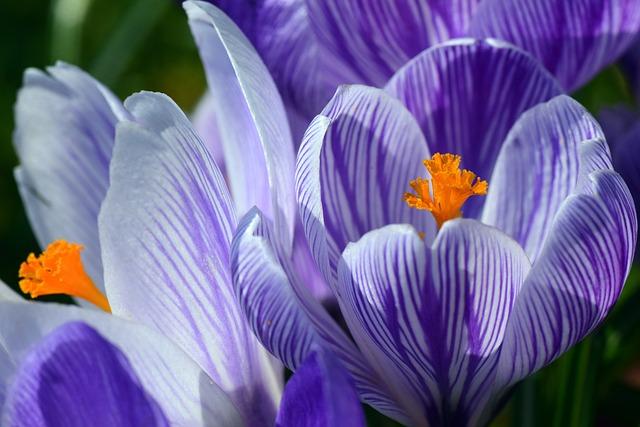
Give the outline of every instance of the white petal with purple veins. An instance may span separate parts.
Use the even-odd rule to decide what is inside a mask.
[[[362,399],[388,415],[400,420],[406,420],[406,416],[389,397],[385,387],[354,344],[310,293],[298,276],[293,265],[276,246],[278,242],[273,236],[273,231],[267,219],[256,209],[248,213],[242,221],[234,240],[232,254],[233,278],[237,296],[251,326],[263,345],[288,367],[295,371],[310,353],[314,345],[333,351],[351,374]]]
[[[578,185],[582,169],[588,168],[588,159],[581,159],[581,150],[588,141],[604,136],[597,122],[580,104],[566,96],[560,96],[544,104],[540,104],[523,114],[508,135],[496,162],[481,220],[498,228],[511,236],[522,245],[533,263],[537,258],[559,207]]]
[[[195,362],[167,338],[151,329],[101,312],[56,304],[0,302],[0,346],[9,357],[6,361],[0,356],[0,388],[3,392],[14,376],[17,367],[32,348],[45,336],[58,327],[72,321],[81,321],[89,324],[123,352],[143,387],[160,406],[169,420],[177,426],[209,426],[212,420],[219,420],[221,424],[233,426],[242,425],[240,416],[226,395]]]
[[[633,41],[640,28],[640,10],[637,0],[516,0],[511,1],[497,0],[485,0],[480,5],[470,25],[469,34],[475,37],[493,37],[508,41],[533,54],[554,74],[567,91],[575,90],[591,79],[594,75],[621,55]]]
[[[430,157],[426,142],[415,121],[402,105],[379,89],[362,86],[342,86],[320,116],[312,124],[306,134],[298,156],[296,179],[299,206],[306,235],[317,263],[331,286],[335,285],[336,266],[340,253],[348,243],[356,241],[367,231],[392,223],[411,223],[432,238],[435,233],[435,226],[431,216],[408,207],[402,197],[409,188],[409,181],[424,173],[422,160]]]
[[[86,270],[99,287],[103,289],[103,275],[97,225],[98,213],[109,184],[109,167],[117,123],[127,115],[120,101],[98,82],[78,68],[62,63],[47,69],[48,73],[33,69],[25,71],[23,86],[19,92],[15,108],[16,128],[14,132],[14,143],[20,162],[15,175],[26,210],[36,236],[42,248],[58,238],[83,244],[85,248],[82,255]]]
[[[524,284],[516,302],[507,330],[501,355],[497,390],[507,387],[549,363],[592,331],[607,314],[619,296],[630,267],[637,235],[637,219],[631,196],[626,186],[618,174],[612,171],[604,170],[591,174],[592,183],[589,193],[573,195],[566,200],[559,211],[539,256]]]
[[[180,109],[165,94],[141,93],[128,98],[125,105],[136,121],[119,124],[111,171],[111,185],[100,216],[100,229],[108,297],[114,313],[152,326],[173,340],[199,363],[215,382],[231,395],[239,409],[249,418],[266,419],[273,417],[280,390],[280,373],[273,369],[270,358],[251,333],[235,300],[231,282],[230,263],[230,243],[236,224],[236,215],[224,180],[207,150]]]
[[[454,37],[463,36],[479,0],[397,0],[393,1],[379,0],[307,0],[311,25],[319,40],[325,54],[351,68],[357,82],[379,86],[384,85],[391,75],[409,60],[425,49]]]
[[[414,229],[408,226],[390,226],[368,233],[358,242],[347,247],[339,270],[343,296],[341,301],[347,322],[355,339],[389,385],[415,424],[467,423],[486,403],[495,372],[497,358],[513,303],[530,267],[527,257],[517,243],[499,231],[475,221],[458,219],[445,223],[431,249],[420,239]]]
[[[295,199],[293,195],[295,163],[294,150],[285,110],[276,87],[267,69],[250,43],[231,20],[215,7],[207,2],[186,1],[184,5],[195,41],[199,48],[217,117],[218,128],[224,152],[230,188],[240,216],[256,205],[274,221],[277,229],[289,246],[293,237],[295,217]]]

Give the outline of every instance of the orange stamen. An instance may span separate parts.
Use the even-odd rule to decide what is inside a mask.
[[[404,193],[404,200],[410,207],[431,212],[439,229],[448,220],[462,216],[461,208],[469,197],[477,195],[487,195],[488,183],[476,177],[474,173],[467,170],[460,170],[461,155],[435,153],[431,159],[424,159],[423,164],[431,175],[430,179],[417,178],[409,183],[415,193]]]
[[[29,254],[26,261],[21,264],[19,271],[20,280],[19,284],[22,292],[29,294],[33,298],[43,295],[65,294],[85,299],[107,312],[111,312],[110,306],[106,297],[96,286],[84,270],[80,255],[83,246],[75,243],[70,243],[64,240],[57,240],[50,244],[40,256],[36,257],[33,253]]]

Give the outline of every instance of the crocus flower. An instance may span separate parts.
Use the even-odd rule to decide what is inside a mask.
[[[609,151],[601,127],[580,104],[562,94],[561,86],[534,58],[509,44],[493,40],[460,39],[431,48],[407,63],[382,90],[359,85],[342,87],[307,130],[297,158],[296,183],[298,204],[315,260],[334,291],[356,347],[308,294],[271,230],[271,221],[256,210],[247,214],[235,236],[232,248],[233,282],[251,326],[264,345],[294,371],[314,344],[331,348],[350,371],[363,400],[397,420],[412,425],[481,425],[489,420],[494,409],[514,384],[554,360],[596,327],[615,303],[629,270],[637,234],[636,213],[626,184],[612,168]]]
[[[242,417],[227,395],[217,386],[200,366],[163,335],[141,325],[99,312],[52,304],[16,302],[6,285],[1,284],[3,297],[0,303],[2,356],[0,360],[3,411],[0,419],[3,426],[17,427],[62,426],[246,426]],[[358,426],[364,426],[362,409],[348,374],[332,354],[322,349],[315,349],[288,383],[281,401],[276,423],[280,426],[319,425],[337,425],[336,419]],[[261,425],[270,425],[269,420],[264,420]],[[15,323],[17,316],[22,322]],[[340,400],[332,398],[339,394]]]
[[[636,0],[577,0],[569,2],[561,0],[459,0],[452,1],[430,0],[209,0],[229,13],[253,42],[275,79],[287,106],[294,135],[302,134],[308,123],[321,109],[333,94],[339,84],[358,83],[382,87],[398,69],[425,49],[456,37],[468,36],[480,38],[492,37],[510,42],[536,56],[558,80],[564,90],[571,91],[583,85],[605,66],[614,61],[629,45],[640,28],[640,11]]]
[[[203,48],[205,64],[216,88],[222,89],[227,106],[220,129],[228,173],[223,177],[207,147],[180,109],[165,95],[143,92],[129,97],[124,104],[82,70],[60,63],[46,72],[28,70],[16,104],[16,128],[14,142],[21,162],[16,174],[26,209],[44,253],[30,255],[20,269],[21,288],[33,296],[64,293],[79,297],[121,317],[152,328],[185,352],[230,398],[247,424],[256,425],[273,422],[282,390],[283,368],[263,349],[250,330],[237,303],[231,283],[230,244],[239,216],[257,205],[274,224],[281,245],[291,259],[293,249],[307,244],[302,233],[294,234],[296,211],[294,184],[295,158],[284,109],[272,78],[246,38],[228,18],[209,3],[187,2],[185,6],[196,41]],[[297,266],[314,262],[310,258]]]

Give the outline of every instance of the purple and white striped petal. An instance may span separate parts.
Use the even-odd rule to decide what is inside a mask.
[[[405,421],[406,417],[388,395],[385,387],[354,344],[310,293],[290,260],[278,248],[278,240],[273,238],[273,231],[267,219],[256,209],[249,212],[243,219],[234,238],[232,250],[232,262],[233,280],[237,296],[252,329],[263,345],[289,368],[295,371],[311,352],[314,346],[328,349],[334,353],[351,374],[362,399],[384,413],[398,420]]]
[[[230,243],[236,224],[236,215],[224,180],[205,147],[180,109],[165,94],[141,93],[129,97],[124,104],[136,121],[122,123],[118,127],[111,172],[111,184],[100,215],[100,229],[108,297],[114,314],[152,326],[173,340],[198,363],[220,387],[227,391],[248,421],[273,419],[281,387],[279,373],[274,370],[270,359],[250,331],[236,302],[231,282],[230,261]]]
[[[529,52],[539,59],[544,65],[559,81],[567,91],[573,91],[588,81],[603,68],[611,63],[629,47],[640,30],[640,10],[637,0],[576,0],[568,2],[561,0],[485,0],[479,6],[470,26],[469,34],[474,37],[494,37],[510,42]]]
[[[431,216],[408,207],[401,197],[409,187],[409,181],[425,173],[421,161],[430,156],[423,136],[415,121],[402,105],[381,90],[363,86],[342,86],[320,116],[315,119],[306,134],[298,155],[296,182],[299,207],[305,232],[315,259],[330,285],[335,288],[337,263],[342,251],[348,243],[356,241],[368,231],[393,223],[409,223],[430,236],[435,235],[435,226]]]
[[[227,176],[239,216],[256,206],[275,222],[276,228],[290,249],[296,217],[295,199],[293,195],[295,166],[295,155],[285,110],[275,85],[267,69],[250,43],[231,20],[215,7],[205,2],[187,1],[184,5],[195,41],[198,46],[217,115],[218,128],[225,157]]]
[[[335,57],[334,61],[341,61],[350,67],[356,78],[354,82],[380,86],[384,85],[394,72],[419,53],[430,46],[464,34],[479,0],[398,0],[394,1],[378,0],[307,0],[311,25],[323,48],[323,54]]]
[[[343,425],[358,427],[366,426],[364,414],[352,381],[347,372],[334,355],[330,352],[321,348],[315,348],[313,352],[304,360],[300,367],[286,385],[276,421],[276,427],[329,427]]]
[[[637,221],[632,199],[628,189],[618,174],[608,169],[591,173],[591,188],[584,188],[588,192],[570,196],[561,207],[542,250],[519,294],[506,332],[500,359],[500,367],[496,389],[500,390],[511,385],[552,361],[594,329],[607,314],[619,296],[630,267],[636,242]]]
[[[272,75],[288,108],[300,116],[306,122],[304,128],[329,100],[339,84],[349,81],[347,70],[342,69],[342,64],[330,60],[328,56],[324,55],[316,36],[311,26],[311,20],[304,0],[265,0],[261,4],[257,18],[255,37],[250,37]],[[303,132],[298,135],[293,131],[295,146],[299,145],[301,139],[295,139],[296,136],[302,136]],[[289,121],[293,122],[289,114]]]
[[[585,144],[594,139],[604,140],[604,135],[595,119],[577,102],[564,95],[534,107],[522,115],[508,135],[496,162],[482,216],[482,222],[496,227],[514,238],[524,248],[533,263],[536,259],[551,228],[555,215],[563,202],[574,190],[578,184],[581,171],[588,159],[581,159]],[[610,165],[608,154],[603,160]]]
[[[160,407],[171,425],[190,426],[208,426],[212,420],[219,420],[221,425],[238,426],[243,425],[241,417],[227,396],[192,359],[164,336],[147,327],[102,312],[66,305],[23,302],[0,302],[0,370],[0,396],[4,397],[5,391],[11,384],[21,363],[46,335],[68,322],[84,322],[92,327],[119,349],[127,359],[132,372],[136,375],[140,385]],[[87,375],[95,373],[96,368],[93,364]],[[79,399],[77,392],[74,398]]]
[[[459,219],[445,222],[431,248],[422,241],[411,226],[393,225],[368,233],[359,242],[347,246],[339,270],[342,292],[342,309],[353,336],[379,372],[416,425],[467,424],[477,413],[488,398],[505,329],[517,294],[530,268],[527,256],[517,243],[497,230],[473,220]]]
[[[402,101],[417,120],[433,153],[452,153],[462,156],[462,166],[484,179],[490,177],[497,156],[508,132],[522,113],[535,105],[561,93],[559,85],[539,63],[529,55],[510,45],[493,40],[479,40],[461,39],[440,45],[428,50],[414,59],[396,73],[386,87],[387,91]],[[463,210],[464,216],[474,218],[479,215],[484,198],[479,197],[468,200]]]
[[[125,427],[150,426],[169,427],[169,421],[158,404],[142,386],[125,355],[88,325],[77,321],[60,327],[48,335],[29,352],[18,369],[7,397],[2,417],[2,424],[11,427],[65,427],[90,425],[98,427],[120,426]]]
[[[19,91],[15,107],[15,120],[14,143],[20,162],[15,174],[26,211],[39,244],[43,248],[53,241],[62,238],[85,245],[82,257],[86,270],[98,286],[103,290],[103,275],[97,226],[98,213],[109,184],[109,164],[114,141],[116,124],[126,115],[120,101],[98,82],[77,67],[61,63],[47,69],[47,73],[34,69],[29,69],[25,72],[23,86]]]

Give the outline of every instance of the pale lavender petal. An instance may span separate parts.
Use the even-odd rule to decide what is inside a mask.
[[[402,195],[410,189],[409,181],[425,174],[422,160],[430,156],[423,136],[415,121],[402,105],[381,90],[363,86],[342,86],[320,116],[313,122],[306,135],[298,155],[296,182],[299,207],[305,232],[315,259],[330,285],[335,286],[337,260],[347,243],[356,241],[366,232],[391,223],[409,223],[432,238],[435,234],[435,226],[431,216],[407,207]]]
[[[524,248],[533,263],[536,259],[548,234],[555,215],[563,202],[578,186],[581,169],[589,159],[581,159],[584,144],[595,139],[604,139],[604,135],[595,119],[577,102],[566,96],[559,96],[546,103],[534,107],[522,115],[508,135],[496,162],[482,216],[482,222],[496,227],[514,238]],[[610,163],[608,152],[603,161]]]
[[[14,290],[1,280],[0,281],[0,301],[20,301],[23,299]]]
[[[593,330],[607,314],[619,296],[630,267],[636,242],[637,226],[636,214],[629,191],[618,174],[609,170],[592,173],[589,194],[579,194],[569,197],[559,211],[541,253],[522,288],[515,305],[505,336],[501,357],[497,389],[507,387],[551,362]]]
[[[343,366],[331,352],[317,347],[303,362],[300,367],[286,385],[276,421],[276,426],[283,427],[303,426],[316,427],[329,427],[343,425],[358,427],[366,425],[363,411],[351,378]]]
[[[267,69],[250,43],[231,20],[213,5],[204,2],[188,1],[183,4],[189,18],[189,23],[203,62],[209,87],[215,106],[230,188],[240,217],[255,205],[274,221],[279,234],[291,246],[296,218],[295,199],[293,195],[294,184],[295,156],[285,110],[277,89]]]
[[[98,213],[109,184],[109,164],[114,141],[116,124],[126,115],[120,102],[102,85],[80,69],[63,63],[59,63],[43,72],[32,68],[25,72],[23,86],[19,91],[15,107],[15,120],[14,143],[20,162],[16,175],[21,196],[34,232],[42,249],[56,239],[64,239],[82,244],[85,248],[82,255],[86,270],[99,287],[103,288],[103,275],[97,226]]]
[[[249,420],[269,419],[275,415],[275,406],[280,390],[280,373],[273,369],[270,359],[250,331],[235,300],[230,274],[230,243],[236,224],[236,215],[223,178],[205,147],[180,109],[165,94],[141,93],[129,97],[125,104],[136,122],[123,122],[118,128],[111,171],[111,184],[100,215],[100,229],[108,297],[114,313],[154,327],[173,340],[199,364],[217,384],[230,394],[238,407]]]
[[[292,252],[292,265],[297,274],[300,278],[301,282],[305,284],[315,299],[328,306],[332,306],[336,304],[335,296],[324,278],[317,265],[314,258],[305,235],[302,225],[299,222],[296,227]]]
[[[526,255],[516,242],[497,230],[473,220],[458,219],[444,224],[431,248],[422,241],[411,226],[393,225],[368,233],[358,242],[347,247],[339,270],[343,296],[341,301],[346,320],[354,337],[366,356],[370,358],[416,425],[448,423],[465,426],[486,401],[495,370],[497,358],[509,316],[518,292],[531,266]]]
[[[213,159],[223,175],[226,175],[226,166],[218,122],[218,118],[219,114],[216,114],[216,104],[211,93],[207,91],[200,100],[191,118],[193,126],[209,151]]]
[[[88,325],[78,322],[72,322],[58,328],[41,340],[26,356],[18,368],[7,397],[2,417],[2,425],[14,427],[78,427],[90,425],[97,427],[122,426],[169,426],[169,421],[158,404],[142,386],[125,355]]]
[[[309,15],[312,27],[324,49],[324,55],[333,56],[335,61],[341,61],[350,66],[358,82],[379,86],[384,85],[391,75],[409,60],[425,49],[433,45],[464,34],[479,0],[398,0],[394,1],[378,0],[308,0]]]
[[[227,396],[192,359],[164,336],[147,327],[102,312],[66,305],[23,302],[0,302],[0,357],[0,393],[4,397],[4,390],[15,376],[16,369],[32,349],[49,333],[68,322],[81,321],[91,326],[117,347],[126,357],[140,384],[161,408],[172,425],[189,426],[210,426],[212,420],[219,420],[221,425],[242,426],[242,419]]]
[[[465,39],[450,42],[428,50],[414,59],[396,73],[387,86],[387,91],[402,101],[416,118],[424,133],[431,153],[452,153],[462,156],[462,166],[474,172],[483,179],[489,179],[499,151],[508,132],[521,114],[533,106],[561,93],[559,85],[536,60],[527,54],[509,45],[493,40],[471,40]],[[476,196],[465,205],[463,212],[465,217],[478,217],[485,198]]]
[[[475,37],[494,37],[510,42],[531,53],[541,61],[557,78],[567,91],[575,90],[588,81],[603,68],[611,63],[629,47],[640,29],[640,10],[637,0],[576,0],[568,2],[563,0],[485,0],[480,4],[470,26],[469,34]]]
[[[232,257],[233,280],[237,296],[252,329],[263,345],[288,367],[295,371],[310,353],[314,345],[329,349],[335,353],[353,377],[362,399],[379,410],[399,420],[405,420],[406,416],[402,412],[386,394],[386,389],[353,343],[311,294],[292,264],[278,247],[278,240],[273,238],[273,232],[267,220],[257,209],[248,213],[242,221],[234,238]]]

